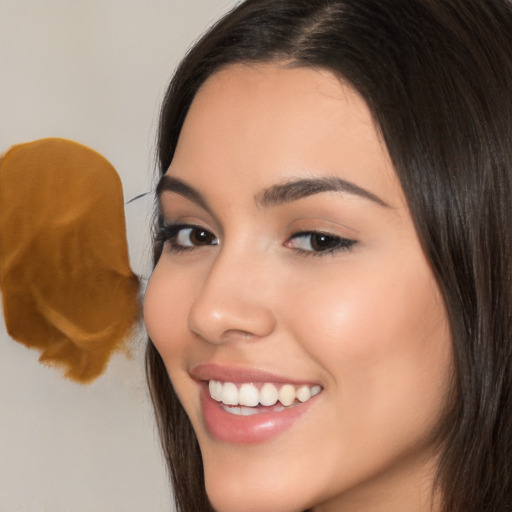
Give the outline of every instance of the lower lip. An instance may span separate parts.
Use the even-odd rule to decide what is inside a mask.
[[[218,440],[231,443],[242,444],[253,444],[267,441],[272,439],[291,427],[308,411],[316,400],[312,398],[306,402],[277,412],[275,411],[263,412],[247,416],[232,414],[225,411],[220,403],[211,398],[207,386],[201,382],[200,400],[206,427],[209,433]]]

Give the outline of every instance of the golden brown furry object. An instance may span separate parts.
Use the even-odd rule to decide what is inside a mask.
[[[10,336],[28,347],[40,349],[40,362],[64,367],[66,377],[82,383],[88,382],[102,374],[113,351],[120,350],[140,317],[139,282],[129,265],[126,237],[122,188],[117,172],[105,158],[88,147],[64,139],[50,138],[13,146],[0,160],[0,282],[6,326]]]

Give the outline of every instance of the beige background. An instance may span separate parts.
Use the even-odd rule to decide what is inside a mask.
[[[212,21],[235,4],[235,0],[0,0],[0,155],[13,144],[50,136],[69,138],[89,146],[103,154],[116,168],[121,176],[126,200],[151,189],[154,183],[154,143],[160,102],[172,71],[189,46]],[[59,372],[38,364],[38,353],[27,349],[10,339],[0,317],[0,512],[158,512],[171,510],[168,481],[160,454],[144,379],[143,363],[144,331],[130,341],[131,359],[119,354],[113,358],[105,375],[89,386],[81,386],[62,379]],[[127,224],[131,263],[135,272],[147,278],[150,266],[148,229],[153,199],[147,197],[126,206]]]

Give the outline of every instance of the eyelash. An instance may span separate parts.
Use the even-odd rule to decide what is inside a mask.
[[[328,247],[323,250],[318,251],[302,249],[298,247],[290,247],[299,253],[308,256],[315,256],[313,257],[332,255],[350,250],[358,242],[355,240],[346,238],[320,231],[302,231],[304,232],[299,232],[292,235],[285,244],[293,243],[293,241],[303,237],[315,237],[327,239],[325,242],[327,243]]]
[[[192,231],[196,230],[200,232],[211,234],[216,242],[216,243],[203,244],[204,246],[213,245],[218,245],[218,241],[210,231],[198,225],[188,224],[169,224],[171,225],[162,226],[157,233],[155,242],[164,244],[168,242],[172,252],[176,253],[193,251],[202,246],[203,245],[193,245],[187,246],[177,243],[178,237],[181,231],[188,229]]]
[[[318,257],[321,256],[333,255],[337,253],[347,251],[357,244],[357,240],[348,239],[329,233],[318,231],[304,231],[295,233],[285,242],[285,247],[289,247],[301,255]],[[176,253],[192,251],[202,247],[218,245],[218,239],[208,230],[198,225],[188,224],[170,224],[160,228],[156,236],[156,241],[163,244],[168,243],[172,252]],[[178,237],[181,231],[189,229],[193,232],[194,230],[211,235],[210,240],[214,242],[202,244],[186,246],[178,243]],[[328,240],[323,242],[329,245],[326,249],[317,251],[304,249],[299,247],[290,247],[293,241],[305,237],[323,237]]]

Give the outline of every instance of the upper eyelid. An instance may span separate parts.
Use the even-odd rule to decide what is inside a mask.
[[[184,222],[167,222],[163,221],[165,222],[159,227],[159,232],[163,232],[167,231],[168,232],[173,231],[176,236],[180,231],[188,229],[198,229],[206,231],[213,235],[216,239],[220,239],[213,230],[200,224]]]
[[[360,232],[345,225],[337,223],[328,222],[326,227],[326,222],[322,220],[319,225],[317,221],[310,228],[307,224],[304,226],[291,226],[285,240],[292,240],[302,236],[313,235],[324,235],[341,240],[350,241],[355,243],[360,241]],[[318,227],[314,227],[315,224]]]
[[[313,235],[317,234],[318,235],[325,235],[330,236],[334,238],[346,238],[348,237],[333,232],[328,230],[316,229],[304,229],[300,230],[301,229],[293,231],[291,235],[289,235],[289,238],[297,237],[298,236]]]
[[[171,228],[181,226],[184,228],[189,227],[204,229],[216,235],[218,230],[211,227],[210,223],[199,220],[200,219],[195,220],[190,218],[192,216],[178,216],[174,217],[167,216],[160,212],[158,219],[158,225],[159,229]]]

